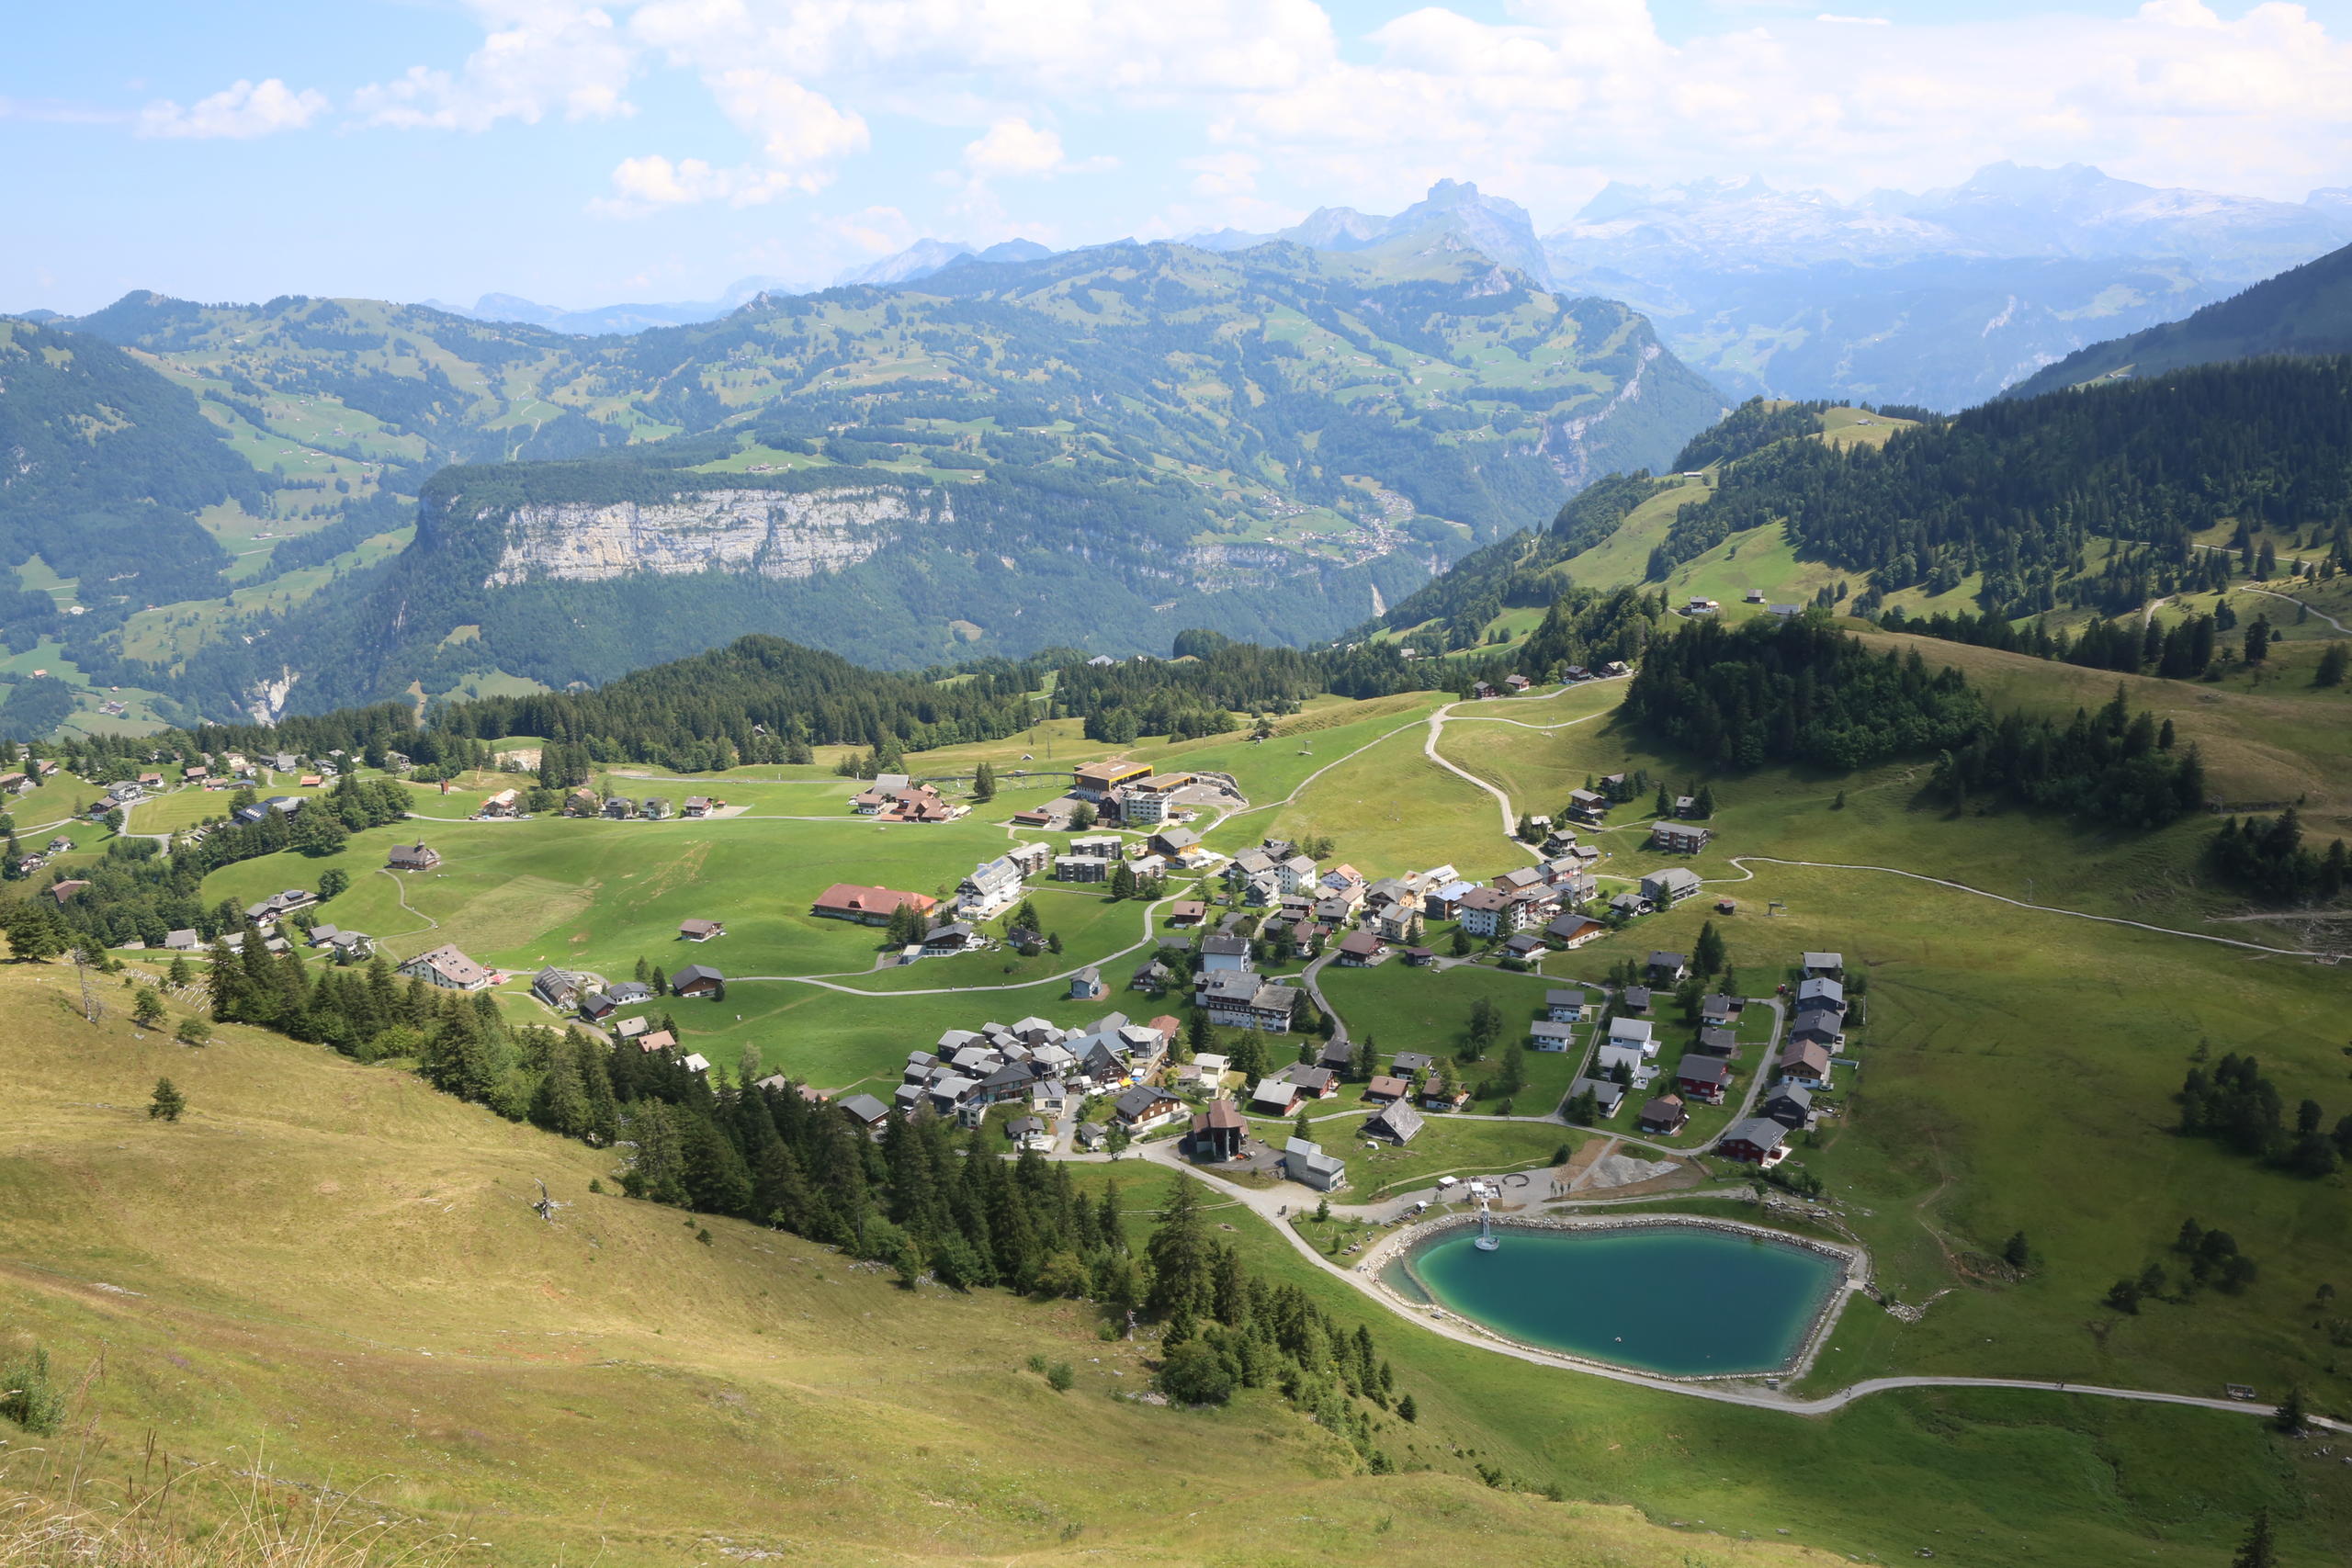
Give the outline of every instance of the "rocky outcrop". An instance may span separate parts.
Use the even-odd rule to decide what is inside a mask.
[[[532,581],[598,581],[641,572],[680,574],[717,570],[799,580],[858,564],[911,529],[954,520],[952,502],[942,491],[858,486],[798,493],[751,488],[688,491],[658,502],[525,502],[507,519],[504,548],[483,582],[485,588],[515,586]]]

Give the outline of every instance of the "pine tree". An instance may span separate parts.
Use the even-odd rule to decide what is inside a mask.
[[[1712,921],[1705,921],[1694,945],[1692,968],[1699,975],[1711,976],[1722,971],[1727,964],[1727,946]]]
[[[986,803],[993,800],[997,792],[995,771],[991,763],[982,761],[977,766],[971,798],[979,803]]]
[[[662,966],[656,965],[651,968],[650,977],[648,983],[654,996],[662,996],[669,994],[668,979]]]
[[[2277,1568],[2278,1562],[2267,1509],[2257,1510],[2252,1521],[2247,1534],[2232,1561],[2232,1568]]]
[[[1136,896],[1136,878],[1131,867],[1123,861],[1114,869],[1109,882],[1109,896],[1114,901],[1131,899]]]
[[[187,1108],[186,1100],[166,1077],[157,1080],[148,1110],[149,1118],[176,1123]]]

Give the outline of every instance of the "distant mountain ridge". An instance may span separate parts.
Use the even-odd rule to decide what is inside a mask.
[[[2010,389],[2010,397],[2028,397],[2123,376],[2144,378],[2192,366],[2275,355],[2318,355],[2352,354],[2352,246],[2347,246],[2201,309],[2188,317],[2084,348]]]
[[[1237,254],[1133,242],[1018,261],[958,255],[922,279],[753,299],[720,320],[597,337],[371,300],[286,297],[255,306],[205,306],[140,292],[74,321],[16,329],[83,344],[185,414],[179,436],[246,475],[243,510],[215,508],[250,606],[228,602],[224,554],[190,524],[200,579],[147,606],[94,569],[80,579],[98,615],[65,632],[83,672],[226,716],[274,716],[494,677],[567,688],[752,632],[781,631],[876,665],[899,668],[1057,646],[1162,654],[1182,627],[1305,646],[1336,637],[1476,545],[1541,521],[1596,473],[1664,463],[1724,402],[1622,305],[1558,297],[1446,232],[1426,229],[1344,254],[1274,243]],[[256,597],[292,567],[325,568]]]

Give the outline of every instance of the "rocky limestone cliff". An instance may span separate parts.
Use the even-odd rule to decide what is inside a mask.
[[[681,574],[718,569],[779,579],[802,579],[858,564],[911,528],[954,520],[952,501],[944,491],[864,486],[808,492],[750,489],[694,491],[655,503],[526,502],[507,520],[505,547],[482,585],[486,588],[514,586],[535,580],[598,581],[641,572]]]

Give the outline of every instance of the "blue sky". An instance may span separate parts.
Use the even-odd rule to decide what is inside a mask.
[[[2352,179],[2352,0],[2299,6],[2173,0],[2059,6],[2019,0],[1458,0],[1442,6],[1349,0],[356,0],[200,6],[118,3],[16,7],[0,62],[0,166],[9,170],[0,309],[88,310],[136,287],[211,300],[297,292],[464,300],[499,289],[561,305],[707,298],[747,274],[810,285],[927,234],[984,243],[1023,233],[1059,245],[1226,225],[1273,228],[1326,203],[1394,211],[1441,175],[1472,179],[1557,226],[1608,178],[1654,183],[1748,173],[1841,196],[1955,183],[1984,162],[2086,163],[2148,183],[2290,198]]]

